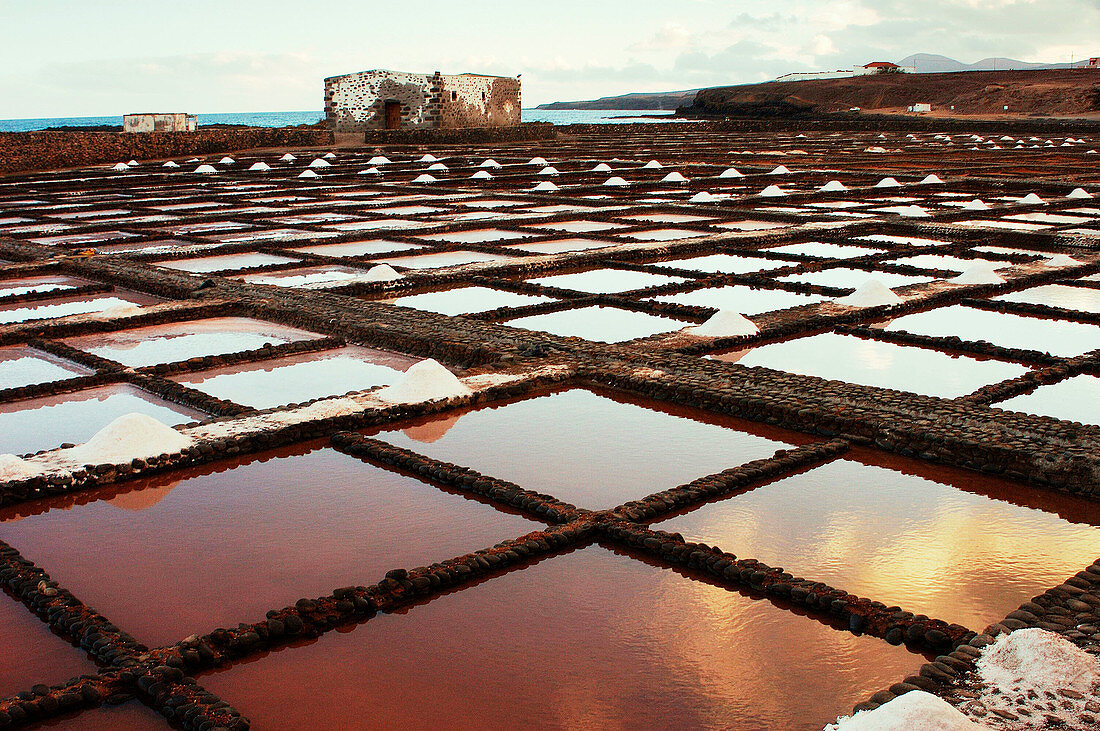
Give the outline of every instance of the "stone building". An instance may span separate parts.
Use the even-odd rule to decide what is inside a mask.
[[[450,129],[468,127],[494,127],[518,125],[521,120],[520,78],[464,74],[458,75],[422,74],[382,70],[370,70],[325,79],[325,108],[327,126],[335,132],[356,132],[377,129]]]
[[[192,132],[196,130],[197,124],[197,116],[184,113],[142,113],[140,114],[128,114],[123,116],[123,132],[129,133],[144,132]]]

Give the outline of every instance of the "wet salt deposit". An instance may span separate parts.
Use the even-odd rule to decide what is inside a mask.
[[[679,329],[689,324],[684,321],[627,310],[603,306],[586,307],[524,317],[508,320],[505,324],[524,329],[545,332],[565,337],[579,337],[599,342],[622,342]]]

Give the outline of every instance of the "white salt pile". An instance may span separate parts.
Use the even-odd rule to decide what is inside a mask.
[[[235,164],[235,160],[231,157],[225,156],[219,160],[219,164]]]
[[[550,163],[544,158],[540,157],[534,157],[528,161],[527,165],[533,165],[546,166]]]
[[[330,152],[322,156],[326,159],[334,159],[337,157],[335,153],[331,152]]]
[[[139,165],[138,161],[134,160],[136,159],[130,159],[126,164],[130,167],[135,167]]]
[[[919,184],[944,184],[944,182],[938,175],[934,174],[930,174],[921,180]]]
[[[609,172],[612,170],[611,166],[605,163],[599,163],[591,169],[591,172]]]
[[[194,173],[207,174],[216,173],[219,171],[211,165],[207,164],[200,164],[194,171]]]
[[[886,153],[887,151],[886,149],[880,146],[872,146],[864,149],[864,153]]]
[[[425,173],[418,176],[411,182],[416,183],[422,183],[426,184],[431,183],[438,182],[438,179],[433,176],[429,174]]]
[[[643,166],[643,169],[659,169],[663,167],[663,165],[659,161],[655,160],[651,160]]]
[[[255,163],[249,167],[249,171],[267,171],[271,169],[271,167],[265,163],[261,161]]]
[[[486,170],[479,170],[470,176],[471,179],[480,180],[484,179],[485,180],[492,179],[493,176]]]
[[[391,160],[384,156],[375,156],[368,160],[367,164],[373,166],[380,165],[391,164]]]
[[[980,199],[976,198],[964,204],[960,207],[965,210],[988,210],[990,206]]]
[[[759,195],[762,197],[782,197],[788,194],[776,185],[768,185]]]
[[[376,393],[377,398],[390,403],[413,403],[431,400],[456,398],[470,395],[472,392],[452,373],[434,359],[426,359],[415,364],[408,369],[401,380],[395,384],[384,388]]]
[[[428,170],[439,170],[446,171],[449,169],[444,163],[439,162],[429,165]]]
[[[990,262],[982,261],[976,261],[973,265],[969,267],[959,275],[949,280],[959,284],[997,284],[1004,283],[1006,280],[996,273],[994,266]]]
[[[1034,193],[1029,193],[1018,202],[1024,204],[1031,204],[1036,205],[1041,204],[1045,204],[1044,200]]]
[[[740,178],[745,176],[735,168],[731,167],[721,173],[718,177],[721,178]]]
[[[673,171],[663,177],[660,182],[671,183],[686,183],[690,181],[679,172]]]
[[[969,719],[943,699],[925,691],[915,690],[896,697],[873,710],[858,712],[852,716],[839,719],[837,723],[826,726],[824,731],[978,731],[984,728]]]
[[[1035,628],[1030,628],[999,635],[994,643],[984,649],[976,664],[977,670],[982,680],[1005,693],[1013,692],[1070,690],[1087,694],[1093,693],[1100,680],[1100,665],[1095,657],[1085,652],[1069,641],[1054,633]]]
[[[693,335],[707,337],[729,337],[759,334],[758,326],[740,313],[730,310],[720,310],[701,325],[685,328],[686,332]]]
[[[559,187],[551,181],[543,181],[534,186],[532,190],[542,192],[551,192],[558,191]]]
[[[113,171],[120,172],[128,172],[131,168],[125,163],[120,162],[115,165],[111,168]]]
[[[382,171],[377,168],[373,166],[359,172],[358,174],[365,175],[382,175]]]
[[[1090,199],[1094,196],[1082,188],[1078,187],[1069,193],[1066,197],[1069,199]]]
[[[768,173],[770,175],[777,175],[790,174],[791,171],[783,165],[778,166]]]
[[[171,168],[176,168],[180,167],[178,163],[176,163],[173,161],[169,160],[162,165],[162,167]]]
[[[186,161],[187,163],[191,163],[200,162],[200,159],[198,158],[191,158]]]
[[[901,185],[895,178],[891,177],[886,177],[879,181],[874,187],[876,188],[880,188],[901,187]]]
[[[871,278],[866,281],[851,294],[834,300],[836,304],[855,307],[869,307],[900,304],[902,300],[897,294],[876,279]]]
[[[325,160],[320,158],[313,160],[309,165],[310,168],[322,168],[331,167],[331,164]]]
[[[369,269],[364,276],[363,279],[367,281],[390,281],[402,278],[401,274],[387,264],[379,264]]]
[[[603,183],[604,186],[616,186],[621,187],[630,185],[628,184],[630,183],[621,177],[617,176],[613,176]]]
[[[819,191],[824,192],[837,192],[846,191],[847,187],[837,180],[831,180],[819,187]]]
[[[1082,263],[1066,254],[1057,254],[1049,257],[1043,262],[1044,266],[1053,267],[1060,267],[1075,266]]]
[[[294,155],[288,152],[278,159],[281,161],[287,162],[291,162],[297,159]]]
[[[308,169],[300,173],[297,177],[300,178],[319,178],[320,176],[312,170]]]
[[[418,162],[435,162],[440,159],[429,153],[425,153],[421,158],[419,158]]]
[[[903,217],[930,217],[930,214],[923,208],[914,204],[898,209],[898,214]]]
[[[491,158],[488,158],[481,163],[479,167],[484,168],[501,168],[502,166],[500,163]]]
[[[876,137],[879,139],[887,139],[886,135],[882,133],[881,133]]]
[[[559,171],[555,168],[551,166],[548,166],[541,169],[538,173],[538,175],[547,175],[545,176],[554,175],[558,175]]]
[[[176,453],[192,445],[192,440],[148,415],[131,413],[119,417],[101,429],[85,443],[60,452],[59,456],[78,464],[118,464],[137,459],[143,459],[168,453]]]
[[[689,202],[696,203],[711,203],[716,202],[721,199],[707,191],[702,191],[692,196],[689,200]]]
[[[38,474],[38,471],[32,467],[24,460],[16,455],[8,454],[2,454],[0,457],[0,482],[4,482],[27,479]]]

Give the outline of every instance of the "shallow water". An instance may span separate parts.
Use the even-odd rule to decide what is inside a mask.
[[[247,283],[281,287],[311,289],[321,289],[340,286],[358,281],[369,281],[368,270],[339,265],[322,265],[243,275],[236,278]]]
[[[96,672],[96,666],[82,650],[72,646],[62,638],[52,633],[47,624],[19,601],[4,592],[0,592],[0,651],[0,698],[8,698],[22,691],[28,691],[37,683],[54,684],[61,683],[80,674]]]
[[[248,252],[236,254],[229,254],[207,257],[156,262],[160,266],[195,273],[203,273],[241,269],[265,265],[293,263],[300,260],[288,257],[260,252]]]
[[[332,632],[313,642],[199,678],[203,686],[229,699],[260,727],[310,726],[349,727],[368,717],[373,726],[399,728],[751,728],[818,729],[871,693],[916,670],[922,658],[873,638],[858,637],[750,598],[595,546],[545,560],[394,615],[381,615],[348,632]]]
[[[532,233],[525,233],[496,229],[479,229],[475,230],[460,231],[436,234],[430,234],[417,237],[422,240],[434,242],[461,243],[489,243],[508,240],[520,239],[536,235]]]
[[[5,297],[36,293],[55,291],[61,291],[84,285],[91,284],[91,282],[62,275],[46,275],[0,280],[0,297]]]
[[[524,294],[478,286],[467,286],[436,292],[431,292],[400,297],[383,301],[396,305],[449,315],[460,315],[483,312],[504,307],[516,307],[536,304],[555,300],[549,296]]]
[[[807,579],[829,583],[837,588],[980,631],[1037,594],[1092,562],[1100,550],[1100,531],[1094,526],[1100,514],[1083,499],[1059,499],[1064,516],[1014,503],[1035,501],[1035,495],[1019,486],[966,471],[940,468],[857,450],[848,457],[747,491],[662,522],[654,527],[682,533],[686,538],[712,543],[739,556],[755,558]]]
[[[459,419],[431,443],[423,443],[402,431],[405,425],[367,432],[380,439],[443,461],[457,463],[586,508],[608,508],[771,454],[802,437],[731,418],[717,419],[691,410],[661,411],[639,402],[617,400],[579,388],[487,408],[461,411]],[[409,422],[426,426],[448,415]]]
[[[1082,287],[1054,284],[1047,284],[995,297],[992,299],[1013,302],[1036,304],[1062,308],[1084,312],[1100,313],[1100,290]]]
[[[769,252],[826,258],[841,259],[853,258],[873,254],[884,253],[884,249],[820,242],[805,242],[766,248]]]
[[[129,293],[123,294],[117,292],[110,294],[63,297],[20,304],[11,304],[0,307],[0,324],[8,324],[64,317],[79,314],[102,313],[109,314],[114,311],[124,311],[159,302],[157,298]]]
[[[548,229],[554,231],[560,231],[570,233],[585,233],[600,232],[627,227],[623,224],[598,221],[578,220],[568,221],[530,224],[524,227],[532,229]]]
[[[565,238],[556,240],[531,243],[509,244],[506,248],[541,254],[552,254],[601,248],[617,245],[621,242],[580,238]]]
[[[340,257],[351,257],[419,249],[424,247],[419,245],[393,241],[381,240],[368,240],[298,247],[292,250],[299,252],[325,256]]]
[[[616,293],[687,281],[682,277],[617,269],[596,269],[583,272],[545,276],[526,280],[535,284],[590,293]]]
[[[417,566],[460,555],[539,528],[535,522],[316,445],[312,449],[298,446],[95,490],[85,495],[92,502],[68,510],[59,502],[40,501],[0,511],[0,537],[38,564],[49,567],[51,575],[85,601],[150,646],[173,643],[190,634],[262,619],[266,610],[291,605],[299,598],[322,596],[341,586],[375,583],[391,568]]]
[[[935,350],[859,338],[854,336],[831,333],[816,335],[755,347],[736,359],[739,364],[747,366],[761,366],[789,372],[869,386],[894,389],[952,399],[970,393],[983,386],[1019,376],[1028,371],[1024,366],[995,360],[948,354]]]
[[[173,379],[180,383],[216,397],[259,409],[268,408],[392,384],[417,359],[377,350],[352,346],[332,350],[210,370]]]
[[[992,405],[998,408],[1051,417],[1088,424],[1100,425],[1100,378],[1085,373],[1053,384],[1040,386],[1037,390]]]
[[[894,260],[890,263],[912,266],[922,268],[946,270],[962,272],[979,265],[991,265],[995,269],[1002,269],[1014,266],[1012,262],[1000,260],[980,259],[966,259],[952,256],[927,254],[908,257]]]
[[[653,262],[652,266],[660,268],[672,267],[709,273],[742,274],[791,266],[791,262],[779,261],[755,257],[739,256],[727,254],[714,254],[657,262]]]
[[[890,272],[843,268],[833,268],[812,272],[795,274],[778,277],[778,281],[796,281],[811,284],[846,289],[855,289],[874,279],[890,288],[933,281],[933,277],[901,274]]]
[[[706,232],[684,229],[654,229],[650,230],[636,231],[631,233],[619,234],[620,237],[641,241],[670,241],[711,235]]]
[[[740,285],[713,288],[708,288],[652,298],[656,301],[698,306],[732,311],[747,315],[752,315],[825,301],[829,299],[821,295],[809,295],[774,289],[755,289]]]
[[[66,442],[81,443],[118,417],[134,412],[148,415],[170,426],[207,418],[203,413],[164,401],[129,385],[109,385],[61,395],[22,400],[0,404],[0,453],[22,454],[56,447]]]
[[[1100,327],[1094,325],[1032,317],[974,309],[959,305],[953,305],[897,318],[885,326],[886,331],[906,331],[918,334],[941,337],[954,335],[969,341],[985,340],[999,346],[1034,350],[1064,357],[1076,356],[1100,347]]]
[[[445,267],[478,262],[495,261],[507,259],[507,256],[473,251],[458,250],[454,251],[424,254],[415,256],[389,257],[376,260],[378,262],[412,269],[435,268]]]
[[[531,316],[506,321],[502,324],[526,329],[544,332],[564,337],[578,337],[600,342],[617,343],[680,329],[695,323],[628,310],[603,306],[591,306]]]
[[[27,346],[0,347],[0,390],[37,384],[91,374],[91,370],[77,364]]]
[[[294,328],[242,317],[221,317],[144,327],[71,338],[64,341],[68,344],[104,358],[112,359],[131,367],[141,367],[159,363],[174,362],[200,356],[224,354],[259,348],[269,343],[273,345],[321,337],[317,334]]]

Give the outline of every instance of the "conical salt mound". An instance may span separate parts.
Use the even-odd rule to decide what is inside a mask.
[[[400,381],[377,392],[377,398],[390,403],[414,403],[431,400],[457,398],[470,395],[472,391],[467,387],[452,373],[434,359],[427,359],[417,363],[409,368]]]
[[[1043,204],[1046,202],[1044,200],[1034,193],[1029,193],[1018,202],[1024,204],[1032,204],[1034,205]]]
[[[994,643],[985,648],[975,665],[982,680],[1005,693],[1014,689],[1057,692],[1066,689],[1090,695],[1100,678],[1100,665],[1094,657],[1059,635],[1039,628],[1028,628],[1000,635]]]
[[[478,167],[485,168],[493,168],[495,169],[503,166],[498,162],[490,158],[483,161]]]
[[[1079,265],[1081,262],[1065,254],[1056,254],[1048,258],[1043,262],[1046,267],[1063,267]]]
[[[931,215],[923,208],[914,204],[901,208],[898,212],[901,217],[928,217]]]
[[[368,281],[390,281],[402,278],[402,275],[399,273],[388,264],[379,264],[368,270],[363,278]]]
[[[915,690],[903,694],[872,710],[859,712],[850,717],[841,718],[837,723],[826,726],[825,731],[983,731],[986,727],[977,724],[944,700],[923,690]]]
[[[976,261],[973,265],[968,268],[961,274],[949,280],[950,281],[961,284],[1000,284],[1005,282],[1004,278],[997,274],[992,264],[984,261]]]
[[[551,181],[542,181],[533,187],[532,191],[545,192],[551,192],[558,191],[560,187]]]
[[[606,163],[601,162],[592,168],[591,172],[609,172],[613,169]]]
[[[269,165],[261,161],[253,164],[249,167],[249,171],[267,171],[271,169]]]
[[[176,453],[192,445],[192,440],[174,429],[145,414],[131,413],[119,417],[101,429],[85,443],[63,451],[64,456],[73,461],[84,464],[122,463],[137,459],[143,459],[168,453]]]
[[[891,177],[886,177],[879,181],[874,187],[878,188],[901,187],[901,185],[895,178]]]
[[[111,168],[113,171],[120,172],[126,172],[130,170],[130,167],[126,163],[120,162],[115,165]]]
[[[938,175],[934,174],[930,174],[920,181],[920,184],[943,184],[944,182]]]
[[[791,171],[783,165],[779,165],[767,174],[773,175],[777,175],[790,174]]]
[[[207,164],[200,164],[194,171],[194,173],[207,174],[216,173],[219,171],[211,165]]]
[[[281,161],[287,162],[291,162],[297,159],[294,155],[288,152],[278,159]]]
[[[685,183],[690,181],[679,172],[673,171],[663,177],[660,182],[673,183]]]
[[[988,210],[990,206],[981,200],[976,198],[960,206],[965,210]]]
[[[297,176],[299,178],[316,178],[321,177],[317,173],[310,169],[306,169]]]
[[[547,176],[558,175],[559,171],[555,167],[551,166],[547,166],[539,171],[537,174],[540,175]]]
[[[449,169],[444,163],[439,162],[429,165],[428,170],[439,170],[446,171]]]
[[[902,300],[897,294],[876,279],[869,279],[851,294],[834,300],[838,304],[857,307],[869,307],[900,304]]]
[[[722,172],[718,177],[721,178],[740,178],[745,176],[735,168],[731,167]]]
[[[1093,196],[1082,188],[1078,187],[1066,196],[1069,199],[1091,199]]]
[[[431,183],[438,182],[438,179],[433,176],[429,174],[425,173],[418,176],[411,182],[416,183],[420,183],[427,184]]]
[[[768,185],[759,195],[762,197],[782,197],[788,194],[778,186],[774,185]]]
[[[173,161],[169,160],[162,165],[162,167],[171,168],[176,168],[180,167],[179,164]]]
[[[643,166],[643,169],[659,169],[663,167],[663,165],[659,161],[655,160],[651,160]]]
[[[373,166],[361,171],[357,174],[364,175],[382,175],[382,171],[377,167],[373,167]]]
[[[720,199],[707,191],[702,191],[692,196],[688,201],[692,203],[711,203],[716,202]]]
[[[469,177],[472,179],[479,180],[483,179],[487,180],[493,177],[487,170],[479,170]]]
[[[701,325],[686,328],[686,332],[692,335],[710,337],[729,337],[759,334],[758,326],[740,313],[730,310],[720,310]]]
[[[616,186],[620,187],[629,185],[629,182],[621,177],[617,176],[613,176],[603,183],[604,186]]]
[[[235,160],[231,157],[225,156],[219,160],[219,164],[235,164]]]
[[[440,159],[429,153],[427,153],[417,160],[420,162],[435,162]]]
[[[532,165],[547,166],[549,163],[545,158],[541,157],[534,157],[528,161],[527,165]]]
[[[317,158],[312,161],[309,165],[309,167],[314,168],[322,168],[331,167],[331,163],[321,158]]]
[[[384,156],[374,156],[368,160],[367,164],[373,166],[391,164],[391,160]]]
[[[824,192],[837,192],[846,191],[847,187],[844,184],[837,180],[830,180],[819,188],[819,191]]]

